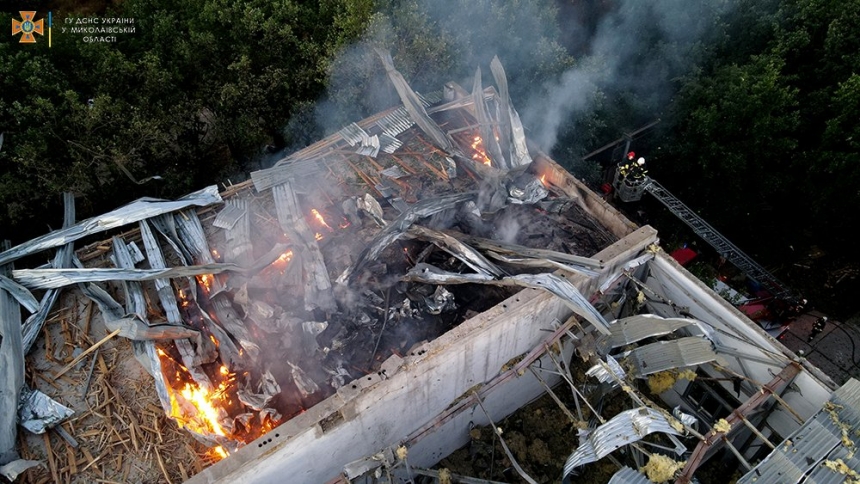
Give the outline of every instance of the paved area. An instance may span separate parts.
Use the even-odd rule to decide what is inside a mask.
[[[783,344],[796,353],[807,358],[814,364],[841,385],[851,377],[860,379],[860,329],[854,324],[829,320],[823,331],[810,342],[807,341],[812,331],[812,327],[818,318],[825,315],[815,310],[796,318],[789,326],[788,330],[778,337]]]

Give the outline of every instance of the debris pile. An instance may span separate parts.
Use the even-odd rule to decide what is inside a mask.
[[[63,343],[78,352],[54,361],[66,364],[52,378],[89,371],[82,400],[91,415],[110,407],[133,437],[117,445],[153,449],[165,478],[171,479],[156,445],[141,428],[161,428],[137,421],[145,414],[118,409],[129,397],[120,398],[121,374],[106,380],[111,368],[102,368],[108,350],[116,365],[124,358],[119,337],[131,341],[130,349],[154,382],[156,399],[143,412],[158,408],[212,450],[213,458],[223,457],[316,404],[356,378],[377,371],[390,354],[406,354],[418,343],[433,338],[527,286],[557,294],[577,314],[605,332],[606,322],[570,282],[552,272],[594,274],[603,263],[588,257],[615,240],[611,233],[588,217],[573,194],[551,184],[553,163],[533,160],[506,92],[503,69],[496,58],[491,66],[502,93],[483,87],[478,74],[473,91],[446,103],[432,102],[412,91],[382,52],[385,65],[404,105],[350,126],[223,191],[211,186],[175,201],[142,199],[110,213],[75,223],[73,197],[66,197],[66,222],[63,228],[0,253],[3,322],[21,322],[20,307],[33,314],[21,327],[3,328],[2,356],[22,361],[40,334],[52,334],[43,327],[63,288],[73,288],[87,299],[106,336],[93,343],[89,323],[78,339],[66,334]],[[24,366],[5,365],[0,380],[14,387],[1,395],[23,395],[21,402],[1,401],[4,410],[17,408],[27,429],[64,428],[56,425],[72,414],[63,404],[23,385]],[[17,462],[14,419],[4,423],[3,458],[2,464]],[[76,242],[109,232],[112,238],[75,249]],[[57,250],[49,264],[32,263],[46,250]],[[99,454],[83,464],[91,468],[107,456]],[[29,263],[31,268],[11,268],[14,261]],[[179,465],[183,476],[192,469],[188,462]],[[72,457],[66,467],[75,467],[81,458]],[[91,381],[95,365],[101,378]]]

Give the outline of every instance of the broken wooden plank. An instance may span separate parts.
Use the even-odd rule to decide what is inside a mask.
[[[87,355],[95,350],[119,334],[119,330],[116,330],[106,336],[86,350],[72,360],[71,362],[58,372],[53,375],[53,379],[55,380],[73,368]]]

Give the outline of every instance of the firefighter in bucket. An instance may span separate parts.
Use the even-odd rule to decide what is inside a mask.
[[[643,157],[636,158],[635,152],[632,151],[627,154],[627,161],[619,165],[618,169],[622,179],[628,179],[636,181],[644,180],[647,174],[647,170],[645,166],[645,158]]]
[[[618,164],[613,185],[616,195],[624,202],[638,201],[642,196],[646,184],[644,183],[647,178],[647,171],[644,157],[637,158],[635,152],[632,151],[627,154],[626,160]]]

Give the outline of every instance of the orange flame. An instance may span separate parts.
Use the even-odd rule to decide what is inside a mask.
[[[214,276],[210,274],[204,274],[197,277],[198,282],[204,287],[204,290],[207,294],[211,292],[213,281],[214,283]]]
[[[317,240],[318,241],[323,239],[325,237],[320,233],[315,233],[315,240]]]
[[[218,446],[214,448],[213,448],[211,453],[211,457],[214,459],[218,459],[218,460],[226,458],[230,454],[222,447],[224,446]]]
[[[226,366],[221,365],[219,372],[224,378],[216,389],[211,391],[201,387],[192,381],[183,383],[183,371],[186,375],[190,373],[187,368],[172,358],[159,347],[156,352],[162,360],[166,360],[177,367],[176,380],[179,386],[170,389],[171,417],[175,420],[180,428],[186,428],[199,434],[227,437],[227,433],[220,423],[221,409],[229,401],[226,396],[229,389],[235,381],[235,375],[230,373]]]
[[[540,178],[540,181],[544,187],[547,187],[548,185],[546,179],[546,175],[542,175]]]
[[[488,157],[484,148],[482,138],[479,136],[474,136],[472,144],[471,142],[471,147],[475,152],[472,157],[474,160],[479,161],[488,166],[491,166],[491,161],[489,157]]]
[[[333,230],[327,223],[323,217],[317,209],[311,209],[311,213],[318,222],[330,230]]]

